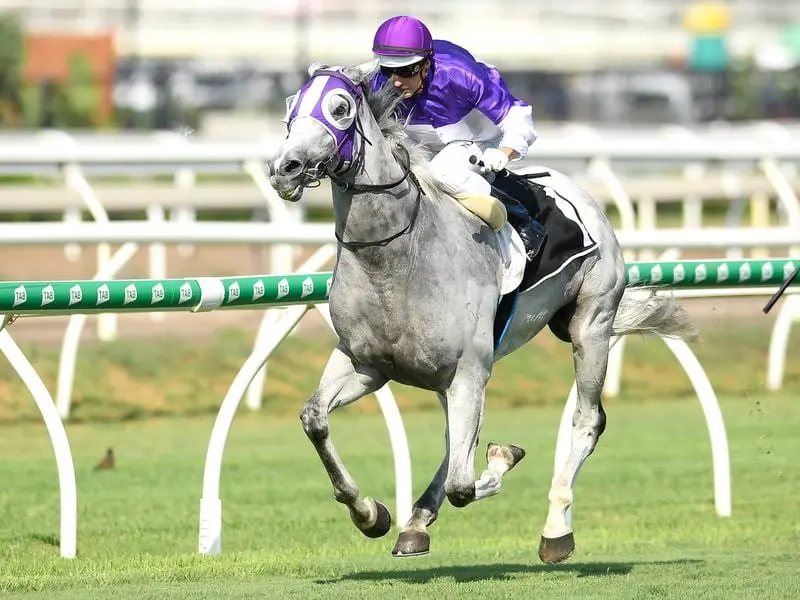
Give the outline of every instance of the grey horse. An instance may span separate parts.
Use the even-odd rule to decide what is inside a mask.
[[[390,380],[436,392],[446,415],[446,445],[443,461],[400,531],[392,552],[396,557],[426,554],[430,547],[429,530],[446,496],[453,506],[462,507],[500,492],[503,476],[525,455],[522,449],[514,445],[488,444],[487,467],[476,481],[473,462],[484,415],[485,391],[494,363],[529,341],[547,325],[560,339],[572,343],[577,392],[571,447],[564,469],[553,480],[549,495],[549,510],[539,546],[539,558],[548,564],[563,561],[574,552],[574,536],[566,514],[573,501],[573,487],[580,468],[595,447],[607,422],[601,399],[611,337],[639,332],[691,338],[695,331],[684,310],[670,298],[625,289],[624,259],[611,225],[595,201],[562,174],[552,170],[543,183],[570,200],[598,245],[597,252],[519,295],[515,314],[497,348],[493,328],[501,292],[501,260],[497,233],[452,198],[430,169],[428,153],[411,141],[396,116],[396,97],[391,90],[370,91],[368,81],[377,65],[373,62],[353,67],[310,67],[310,80],[287,103],[287,135],[269,163],[271,185],[286,201],[299,201],[304,188],[327,176],[331,181],[338,252],[328,306],[339,340],[324,370],[319,387],[300,412],[301,423],[331,480],[336,501],[345,504],[356,527],[369,537],[383,537],[391,528],[391,515],[385,504],[362,494],[335,449],[329,430],[329,413],[376,391]]]

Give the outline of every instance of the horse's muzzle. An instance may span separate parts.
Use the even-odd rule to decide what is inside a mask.
[[[302,195],[302,191],[304,184],[305,174],[305,163],[294,156],[284,156],[274,161],[270,169],[270,176],[269,180],[271,185],[282,199],[293,202],[299,200]]]
[[[271,185],[281,199],[286,201],[295,202],[301,199],[304,188],[302,175],[299,177],[287,177],[276,175],[272,175],[269,179]]]
[[[318,182],[327,173],[324,163],[318,163],[311,167],[295,159],[289,158],[281,161],[272,172],[270,179],[271,184],[281,198],[285,200],[295,202],[302,197],[303,189]]]

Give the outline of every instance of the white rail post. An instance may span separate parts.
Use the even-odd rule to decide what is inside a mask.
[[[196,172],[189,167],[183,166],[174,172],[173,183],[180,196],[184,196],[187,191],[193,189],[196,184]],[[163,142],[178,148],[188,145],[188,136],[192,134],[189,130],[178,132],[156,132],[153,138],[159,143]],[[169,220],[178,223],[182,223],[194,221],[196,217],[196,210],[188,204],[172,209],[169,214]],[[195,248],[192,244],[178,244],[177,253],[183,258],[188,258],[192,256]],[[166,256],[164,256],[164,269],[166,272]],[[151,261],[151,272],[155,269]]]
[[[262,195],[266,203],[270,218],[273,223],[290,227],[295,226],[295,219],[284,201],[278,197],[268,180],[267,174],[262,163],[251,159],[242,165],[243,171],[250,176]],[[270,268],[272,273],[288,273],[292,271],[293,255],[293,249],[291,245],[283,244],[276,244],[271,248],[270,259]],[[261,397],[268,367],[266,361],[264,365],[254,377],[248,389],[246,404],[249,409],[258,410],[261,406]],[[270,308],[267,312],[262,323],[255,343],[259,344],[263,338],[263,332],[270,327],[284,313],[285,309],[279,308]]]
[[[84,174],[79,164],[75,162],[68,162],[62,166],[66,188],[78,194],[94,220],[99,223],[105,224],[109,222],[108,214]],[[67,148],[74,151],[78,146],[74,138],[65,132],[61,131],[45,131],[40,136],[46,144],[54,146],[60,149]],[[98,337],[104,341],[109,341],[115,338],[117,329],[117,318],[115,314],[108,313],[98,315]],[[103,269],[105,264],[109,261],[111,252],[109,244],[97,244],[97,269]]]
[[[222,403],[213,427],[207,451],[203,477],[202,496],[200,502],[199,533],[199,553],[205,555],[218,555],[222,550],[222,504],[219,490],[220,486],[222,459],[227,438],[240,402],[251,380],[278,345],[287,335],[309,309],[308,305],[294,305],[287,308],[280,321],[275,325],[269,344],[264,344],[251,354],[234,379]]]
[[[725,197],[731,201],[725,216],[725,225],[731,227],[737,227],[741,225],[742,217],[742,213],[746,204],[742,187],[742,174],[732,166],[727,165],[722,167],[721,178],[721,182]],[[742,259],[744,255],[742,248],[733,246],[726,249],[725,256],[727,259],[734,260]]]
[[[166,245],[162,243],[152,243],[148,245],[149,267],[149,277],[152,279],[167,279],[167,254]],[[152,204],[147,207],[147,222],[156,225],[160,225],[166,222],[166,216],[164,208],[161,206]],[[150,319],[155,322],[163,322],[166,318],[166,313],[162,312],[150,312]]]
[[[108,214],[83,173],[81,167],[77,164],[67,164],[64,168],[66,181],[69,188],[75,190],[82,198],[94,220],[102,225],[110,222]],[[110,313],[104,313],[97,316],[98,337],[103,341],[109,341],[115,339],[117,331],[117,315]],[[111,252],[109,243],[99,243],[97,247],[97,270],[103,269],[110,259]]]
[[[639,214],[639,231],[654,231],[657,227],[657,203],[652,195],[646,195],[639,198],[638,204]],[[651,249],[642,249],[639,253],[639,260],[646,261],[654,261],[657,255],[655,251]]]
[[[32,395],[43,418],[55,454],[59,484],[60,504],[60,555],[65,558],[75,558],[77,551],[77,490],[74,465],[67,434],[51,396],[38,374],[6,329],[9,319],[9,315],[4,315],[0,332],[0,349],[20,376]]]
[[[64,254],[66,259],[71,262],[76,262],[82,257],[82,249],[80,245],[75,243],[69,243],[64,245]],[[63,222],[66,224],[73,224],[80,223],[82,220],[81,210],[77,207],[67,207],[63,213]]]
[[[604,398],[615,398],[619,396],[620,391],[624,357],[624,347],[626,343],[625,335],[620,337],[612,337],[610,344],[609,356],[608,360],[606,378],[602,393]]]
[[[71,147],[75,145],[75,141],[73,137],[66,132],[61,130],[42,130],[36,136],[40,142],[46,145],[65,146]],[[63,219],[64,223],[72,224],[82,222],[82,216],[80,207],[66,207],[63,213]],[[64,253],[67,260],[74,262],[78,261],[82,255],[82,249],[79,244],[69,243],[64,245]],[[62,168],[62,179],[65,186],[69,191],[69,185]]]
[[[703,198],[696,194],[688,194],[683,201],[683,224],[685,228],[694,229],[702,228],[703,210]],[[666,138],[678,141],[683,144],[690,144],[698,142],[696,133],[684,126],[667,126],[662,131]],[[705,176],[706,170],[705,164],[701,162],[692,162],[683,167],[683,176],[686,181],[695,182],[700,180]],[[682,255],[679,248],[665,250],[663,255],[671,260],[677,260]]]
[[[57,379],[56,398],[56,405],[62,421],[68,419],[71,411],[71,403],[77,353],[84,324],[88,318],[88,314],[71,314],[62,341]],[[113,278],[116,274],[136,253],[138,246],[133,243],[127,243],[120,247],[103,268],[96,273],[94,279],[103,280]]]
[[[783,206],[788,224],[794,227],[800,228],[800,203],[786,174],[776,159],[769,157],[765,157],[759,163],[761,168],[776,191],[779,203]],[[797,256],[800,252],[800,246],[792,246],[789,251],[791,256]]]
[[[779,311],[772,330],[769,347],[767,373],[767,388],[771,391],[777,391],[781,389],[783,383],[786,357],[792,325],[795,321],[800,320],[800,297],[793,295],[783,298],[783,304]]]

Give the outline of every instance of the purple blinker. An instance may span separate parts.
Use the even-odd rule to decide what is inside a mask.
[[[320,123],[334,138],[339,155],[343,161],[351,162],[353,157],[355,121],[358,109],[363,93],[357,84],[353,83],[346,75],[334,70],[318,70],[289,102],[285,120],[290,131],[293,121],[300,117],[309,117]],[[333,116],[330,111],[330,100],[333,95],[340,95],[347,99],[348,111],[346,115]]]

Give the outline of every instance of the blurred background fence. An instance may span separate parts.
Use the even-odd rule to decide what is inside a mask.
[[[350,65],[370,59],[372,33],[383,19],[402,12],[425,19],[437,38],[450,39],[498,66],[514,92],[531,103],[540,137],[520,169],[539,163],[566,172],[599,200],[623,239],[675,236],[665,245],[626,247],[629,260],[797,256],[800,221],[800,142],[800,3],[765,0],[443,0],[437,1],[247,0],[0,0],[0,278],[5,280],[172,277],[288,272],[312,251],[269,239],[270,232],[304,230],[310,222],[331,221],[329,184],[308,191],[300,204],[280,202],[268,184],[263,160],[282,136],[285,99],[302,84],[311,61]],[[130,380],[168,379],[219,382],[226,377],[210,367],[184,376],[161,358],[134,374],[141,356],[156,356],[133,344],[107,369],[91,358],[91,377],[78,378],[75,393],[79,418],[97,401],[98,415],[117,414],[104,398],[128,398]],[[171,332],[207,340],[224,355],[228,352],[211,333],[218,326],[237,326],[248,333],[269,328],[257,309],[248,315],[214,315],[189,322],[176,315],[98,317],[97,337],[102,341],[156,338]],[[769,366],[760,381],[738,381],[728,389],[738,393],[750,386],[795,390],[796,377],[787,336],[792,322],[800,318],[800,299],[794,296],[775,311],[780,326],[769,332],[767,320],[751,336],[771,346],[762,349],[749,363]],[[707,320],[727,311],[726,327],[743,328],[735,315],[759,310],[754,303],[731,299],[688,302]],[[67,320],[50,317],[14,323],[15,335],[53,345]],[[121,412],[142,410],[142,397],[194,408],[197,393],[159,388],[118,403]],[[0,372],[0,419],[18,419],[29,402],[4,386]],[[103,394],[86,387],[101,372],[129,378]],[[82,327],[74,326],[64,336],[65,356],[75,356]],[[317,344],[318,361],[303,365],[315,380],[326,350]],[[756,244],[741,243],[750,235],[760,235]],[[180,360],[180,369],[196,363]],[[119,233],[110,243],[103,235]]]
[[[312,60],[351,64],[369,58],[372,32],[379,21],[397,12],[417,15],[430,24],[435,37],[451,39],[500,67],[513,90],[533,103],[538,120],[578,120],[596,123],[677,122],[685,124],[712,120],[789,119],[800,117],[800,2],[733,0],[726,3],[671,0],[528,0],[407,2],[322,0],[288,0],[280,2],[237,0],[0,0],[0,96],[5,127],[188,129],[199,132],[219,113],[273,113],[282,109],[284,98],[297,88],[303,71]]]

